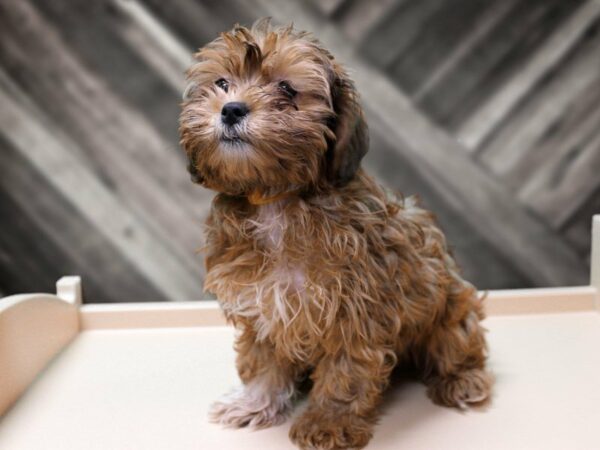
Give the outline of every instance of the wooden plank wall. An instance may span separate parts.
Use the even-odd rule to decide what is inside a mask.
[[[211,1],[101,0],[94,2],[26,0],[0,0],[0,168],[4,175],[0,179],[0,294],[51,289],[57,276],[72,273],[83,275],[87,300],[99,302],[201,299],[202,260],[194,251],[202,245],[200,228],[213,194],[189,183],[176,132],[182,76],[191,52],[237,22],[248,24],[261,16],[272,15],[278,23],[292,20],[318,33],[352,68],[365,67],[357,74],[370,122],[373,146],[364,164],[384,183],[407,194],[418,193],[428,207],[435,211],[467,276],[482,288],[507,288],[587,283],[591,214],[600,211],[600,79],[599,2],[595,0],[307,0],[289,3],[265,0],[227,0]],[[422,123],[423,136],[413,136],[410,129],[393,130],[380,120],[379,100],[387,91],[403,106],[397,124]],[[365,73],[382,82],[370,87]],[[423,145],[424,163],[415,144]]]
[[[362,29],[358,43],[362,55],[385,72],[425,115],[464,146],[471,156],[482,168],[501,182],[523,208],[548,226],[584,260],[588,259],[591,215],[599,212],[600,172],[600,110],[597,106],[600,93],[600,43],[598,32],[600,25],[600,2],[593,0],[545,0],[517,1],[513,0],[442,2],[426,1],[376,2],[380,20],[374,21],[368,30]],[[355,23],[362,23],[361,2],[340,2],[337,10],[328,12],[350,37]]]

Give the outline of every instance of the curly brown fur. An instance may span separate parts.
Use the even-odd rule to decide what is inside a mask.
[[[482,306],[474,287],[463,279],[431,214],[420,208],[412,198],[403,201],[384,191],[358,166],[368,147],[368,132],[353,84],[344,70],[312,35],[289,28],[274,28],[262,20],[250,29],[237,26],[200,50],[188,74],[189,83],[180,122],[181,144],[188,154],[193,180],[219,192],[214,200],[206,229],[206,289],[216,294],[225,313],[237,329],[237,368],[244,386],[213,406],[212,419],[227,425],[264,427],[282,422],[291,408],[299,381],[308,373],[313,383],[307,409],[293,425],[289,436],[302,448],[361,448],[369,442],[377,416],[377,409],[392,370],[399,360],[412,359],[420,369],[433,401],[458,408],[484,400],[490,395],[491,377],[485,369],[486,347],[484,338]],[[238,123],[227,127],[220,118],[224,103],[245,102],[250,112]]]

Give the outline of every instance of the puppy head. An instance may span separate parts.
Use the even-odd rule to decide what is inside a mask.
[[[308,33],[295,31],[292,27],[272,28],[267,20],[261,20],[250,29],[238,25],[194,54],[196,62],[187,72],[188,86],[185,93],[180,120],[181,143],[189,158],[192,179],[209,188],[232,195],[248,195],[256,192],[267,196],[309,188],[344,184],[352,178],[368,148],[368,132],[353,84],[344,70],[322,46]]]

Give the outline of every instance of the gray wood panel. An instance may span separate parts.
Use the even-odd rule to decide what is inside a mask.
[[[443,9],[445,3],[438,0],[423,0],[417,1],[397,2],[395,8],[386,13],[377,24],[359,45],[359,51],[379,67],[387,70],[401,55],[410,50],[411,44],[416,40],[423,29],[425,23],[437,12]]]
[[[172,117],[177,117],[184,81],[183,70],[179,70],[179,82],[177,87],[173,86],[144,61],[137,48],[130,45],[123,36],[128,30],[137,26],[117,5],[121,3],[103,0],[91,3],[60,0],[49,2],[41,0],[31,1],[47,21],[49,27],[59,33],[63,43],[68,43],[68,49],[83,67],[87,71],[103,81],[111,95],[115,95],[128,106],[144,116],[169,144],[177,140],[177,123]],[[182,161],[184,156],[174,150],[174,154]],[[191,62],[191,54],[187,58]]]
[[[477,151],[481,145],[489,136],[536,87],[541,82],[560,67],[569,65],[567,60],[581,43],[582,39],[594,25],[600,15],[600,3],[595,0],[588,0],[580,7],[551,34],[540,47],[510,79],[498,90],[491,96],[465,121],[461,125],[456,134],[458,140],[462,142],[472,151]],[[494,14],[490,19],[495,20],[498,15]]]
[[[79,163],[105,186],[107,195],[118,197],[131,220],[132,231],[137,234],[144,256],[139,265],[146,268],[153,279],[162,277],[161,286],[165,292],[171,291],[174,297],[194,298],[199,296],[201,270],[194,249],[201,245],[199,226],[203,212],[207,207],[207,201],[201,202],[202,197],[210,198],[209,194],[192,186],[185,171],[185,165],[176,146],[167,144],[139,112],[130,108],[99,79],[75,58],[64,41],[54,34],[48,23],[27,2],[20,2],[18,8],[13,8],[0,15],[0,22],[5,21],[6,27],[0,27],[0,61],[15,82],[15,86],[4,85],[11,95],[21,90],[36,101],[41,109],[48,112],[49,119],[75,143],[68,147],[74,154],[65,156],[79,158]],[[111,218],[98,217],[98,226],[110,228]],[[92,211],[98,206],[84,204],[83,208]],[[30,65],[31,57],[37,58],[37,66]],[[155,241],[151,248],[141,243]],[[150,251],[156,258],[147,260]],[[61,144],[57,143],[55,147],[58,152]],[[45,176],[54,177],[49,171]],[[85,178],[80,183],[89,183]],[[5,112],[18,111],[13,108]],[[128,253],[132,259],[135,253]],[[16,26],[20,22],[27,25]]]
[[[581,2],[577,0],[530,0],[518,2],[515,6],[473,50],[456,69],[447,74],[443,83],[439,83],[437,87],[419,99],[419,104],[433,120],[451,130],[456,130],[466,118],[476,110],[488,96],[497,90],[527,59],[531,54],[537,50],[543,41]]]
[[[583,259],[589,262],[590,258],[592,218],[592,214],[600,214],[600,186],[586,201],[578,211],[570,217],[568,222],[564,224],[561,230],[565,237],[578,252]]]
[[[293,21],[314,30],[350,68],[357,79],[371,126],[372,148],[364,163],[383,184],[409,195],[419,194],[424,204],[435,211],[468,278],[484,289],[584,283],[588,277],[590,215],[600,212],[600,111],[598,26],[600,6],[596,0],[345,0],[282,2],[271,0],[102,0],[91,2],[29,0],[0,2],[0,170],[11,174],[0,181],[0,213],[4,219],[0,236],[0,293],[53,289],[55,278],[64,273],[80,273],[92,301],[182,300],[202,297],[203,268],[195,250],[202,245],[201,224],[213,194],[189,183],[184,156],[177,143],[177,118],[184,73],[192,52],[237,22],[248,25],[261,16],[273,15],[280,23]]]
[[[95,230],[93,226],[46,181],[44,176],[33,168],[12,144],[0,136],[0,216],[3,222],[0,237],[0,276],[7,292],[23,291],[33,284],[36,291],[54,292],[56,280],[64,274],[79,274],[85,279],[85,298],[99,302],[154,301],[167,299],[163,294],[138,272],[136,266],[125,261],[114,246]]]
[[[254,21],[262,16],[259,12],[252,9],[249,3],[242,0],[207,0],[203,1],[185,0],[177,0],[166,2],[159,0],[144,0],[143,3],[166,24],[173,33],[180,37],[182,41],[194,48],[198,48],[217,37],[219,33],[228,30],[236,23],[250,25]]]
[[[422,75],[435,72],[437,67],[443,64],[445,57],[457,47],[466,37],[470,30],[464,23],[476,23],[486,11],[496,8],[496,4],[487,0],[467,0],[462,2],[460,9],[452,2],[444,2],[432,15],[422,22],[420,29],[413,39],[409,42],[406,49],[395,57],[389,65],[388,73],[403,89],[411,97],[419,92],[421,97],[426,95],[423,85],[428,79]]]

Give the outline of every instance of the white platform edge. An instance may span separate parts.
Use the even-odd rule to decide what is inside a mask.
[[[592,222],[592,240],[591,257],[590,284],[597,289],[599,294],[596,298],[596,307],[600,310],[600,215],[594,215]]]
[[[101,329],[166,328],[175,327],[220,326],[227,325],[217,301],[211,300],[181,303],[146,303],[100,304],[83,305],[80,309],[80,321],[82,330]],[[596,308],[597,288],[590,286],[577,287],[528,289],[489,291],[480,295],[486,295],[484,302],[486,314],[490,316],[591,311]]]
[[[32,294],[16,295],[0,299],[0,417],[22,394],[41,371],[79,332],[79,305],[81,301],[81,281],[79,277],[63,277],[56,283],[59,295],[43,294]]]

